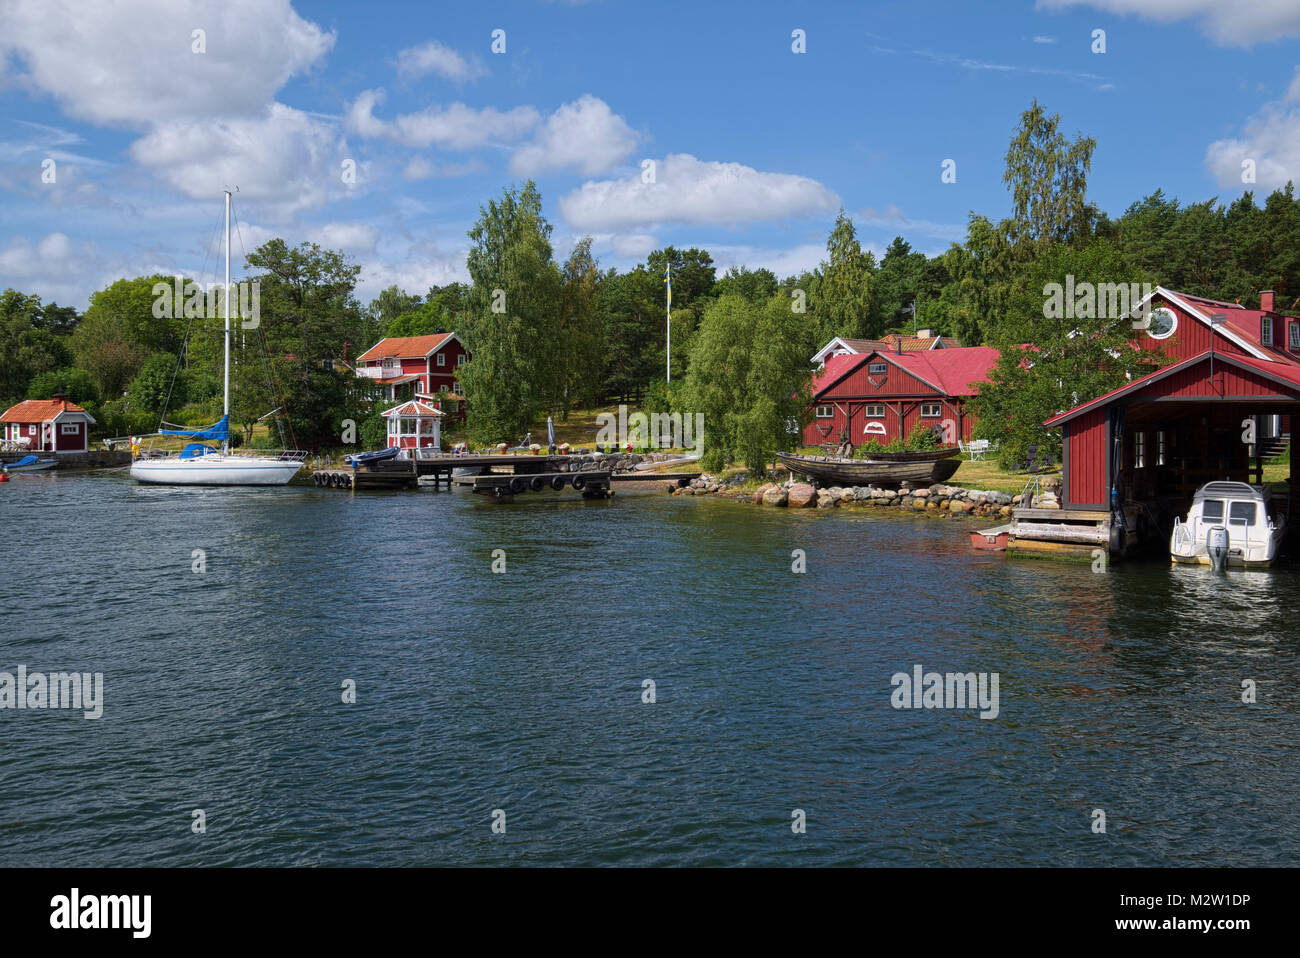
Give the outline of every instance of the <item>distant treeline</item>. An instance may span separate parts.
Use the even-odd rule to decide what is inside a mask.
[[[354,297],[360,268],[336,251],[272,240],[247,257],[247,279],[260,281],[260,327],[236,333],[235,421],[251,439],[257,418],[283,404],[299,445],[338,446],[341,421],[368,415],[365,390],[334,361],[354,358],[380,338],[455,330],[473,357],[460,373],[474,442],[514,439],[540,416],[622,399],[710,414],[708,443],[721,457],[745,459],[757,468],[775,448],[797,442],[790,420],[803,420],[810,355],[833,336],[867,338],[919,329],[1004,349],[1004,362],[976,404],[988,438],[1000,438],[1012,458],[1039,437],[1041,419],[1140,370],[1140,357],[1114,358],[1115,346],[1133,336],[1129,323],[1110,318],[1080,332],[1043,317],[1043,285],[1066,277],[1109,283],[1153,282],[1191,293],[1256,305],[1260,290],[1273,289],[1284,313],[1300,305],[1300,205],[1290,184],[1258,203],[1250,191],[1226,205],[1212,199],[1185,205],[1157,190],[1113,219],[1086,199],[1094,139],[1061,135],[1060,120],[1034,102],[1012,134],[1004,179],[1012,199],[1012,215],[996,222],[972,212],[965,241],[930,257],[896,236],[879,261],[860,245],[851,217],[841,209],[828,237],[826,258],[815,270],[781,279],[766,269],[733,268],[719,276],[707,249],[664,247],[630,270],[601,269],[586,237],[558,261],[535,183],[508,189],[480,209],[467,262],[471,281],[412,292],[392,286],[364,306]],[[220,322],[153,317],[154,285],[172,276],[124,278],[93,294],[84,314],[11,289],[0,295],[0,398],[5,404],[62,390],[97,416],[101,435],[152,431],[166,406],[170,422],[212,422],[220,411]],[[666,388],[665,272],[672,269],[672,389]],[[1027,343],[1037,347],[1032,367],[1008,355]]]

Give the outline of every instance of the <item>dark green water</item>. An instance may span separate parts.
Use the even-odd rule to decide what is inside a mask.
[[[868,512],[760,509],[702,498],[621,495],[608,502],[529,499],[497,507],[462,492],[361,494],[306,488],[202,490],[136,486],[122,472],[21,478],[1,486],[0,670],[103,672],[104,717],[86,721],[78,710],[0,710],[0,865],[393,865],[476,864],[1290,865],[1300,847],[1296,754],[1300,676],[1300,578],[1292,568],[1216,576],[1149,562],[1095,574],[1086,566],[1011,562],[970,552],[966,522],[887,517]],[[890,676],[924,669],[1000,673],[1000,716],[982,721],[973,710],[894,710]],[[1241,681],[1258,682],[1258,705],[1240,703]],[[791,550],[806,551],[808,574],[791,573]],[[806,811],[807,834],[791,833],[794,808]],[[1093,809],[1107,813],[1107,834],[1091,832]],[[206,573],[191,572],[192,550],[206,550]],[[191,810],[202,808],[208,832],[191,832]],[[492,833],[492,810],[506,811],[506,834]],[[341,703],[345,679],[356,681],[357,704]],[[654,679],[658,701],[642,703],[642,680]],[[506,573],[491,572],[494,549],[506,550]]]

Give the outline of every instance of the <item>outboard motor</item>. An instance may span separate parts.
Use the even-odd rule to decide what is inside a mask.
[[[1214,526],[1207,532],[1206,547],[1212,570],[1216,572],[1223,572],[1226,568],[1229,551],[1229,537],[1227,529],[1222,526]]]

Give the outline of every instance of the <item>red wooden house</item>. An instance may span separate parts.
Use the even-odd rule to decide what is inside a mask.
[[[939,426],[949,446],[974,437],[974,420],[965,407],[1000,357],[997,350],[989,347],[948,347],[909,352],[874,349],[864,353],[844,353],[831,356],[813,379],[814,417],[803,433],[804,445],[838,444],[845,436],[856,446],[873,439],[883,444],[900,437],[906,439],[917,426]]]
[[[898,352],[916,352],[934,349],[959,348],[960,344],[957,340],[947,337],[933,335],[932,330],[924,329],[911,336],[893,333],[885,335],[882,339],[876,340],[835,337],[811,359],[815,366],[823,365],[832,356],[846,354],[861,354],[875,350]]]
[[[1261,451],[1284,443],[1293,414],[1300,410],[1300,320],[1275,313],[1272,292],[1263,292],[1259,310],[1157,288],[1151,297],[1152,318],[1135,342],[1142,349],[1162,349],[1168,361],[1163,368],[1050,418],[1044,425],[1062,431],[1063,465],[1062,507],[1069,509],[1107,513],[1115,503],[1142,502],[1155,506],[1160,521],[1185,510],[1196,487],[1217,478],[1248,482],[1253,457],[1258,481]]]
[[[69,401],[60,393],[47,400],[26,400],[6,410],[0,417],[5,443],[34,452],[81,453],[88,451],[89,426],[97,422],[85,409]]]
[[[356,362],[356,375],[376,381],[385,388],[388,399],[431,397],[444,387],[450,393],[457,393],[456,375],[460,367],[470,358],[463,345],[454,333],[444,332],[426,336],[385,338],[360,355]]]

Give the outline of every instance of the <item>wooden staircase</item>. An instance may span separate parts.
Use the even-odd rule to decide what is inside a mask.
[[[1280,457],[1287,449],[1291,438],[1289,434],[1283,434],[1276,437],[1262,440],[1259,444],[1259,457],[1265,461],[1271,460]]]

